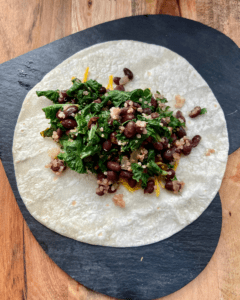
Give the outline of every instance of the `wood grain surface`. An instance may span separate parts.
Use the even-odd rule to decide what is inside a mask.
[[[0,7],[0,63],[78,31],[107,21],[133,15],[148,14],[168,14],[196,20],[221,31],[231,38],[240,46],[240,2],[236,0],[103,0],[2,0]],[[0,299],[43,300],[57,300],[114,299],[90,291],[72,279],[51,261],[36,241],[22,217],[2,165],[0,161],[0,243],[1,247],[0,260]],[[161,299],[168,300],[240,300],[240,176],[240,150],[230,155],[224,179],[220,191],[223,210],[223,224],[221,236],[217,249],[210,262],[202,273],[193,281],[177,292]]]

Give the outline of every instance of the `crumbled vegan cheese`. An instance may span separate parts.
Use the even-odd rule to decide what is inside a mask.
[[[60,148],[55,148],[57,147],[53,148],[48,150],[48,154],[50,158],[55,159],[60,152]]]
[[[184,105],[185,101],[185,98],[181,97],[180,95],[176,95],[175,98],[176,102],[175,106],[176,108],[180,108]]]
[[[205,156],[209,156],[214,153],[215,153],[215,150],[213,149],[208,149],[205,155]]]
[[[115,205],[121,207],[121,208],[125,208],[125,201],[123,199],[123,194],[116,194],[112,199]]]
[[[84,95],[88,95],[90,93],[88,91],[84,91],[83,94]]]
[[[65,113],[61,111],[58,115],[59,118],[65,118]]]
[[[119,119],[120,111],[121,113],[121,108],[117,107],[114,107],[110,108],[110,114],[111,118],[115,120]]]

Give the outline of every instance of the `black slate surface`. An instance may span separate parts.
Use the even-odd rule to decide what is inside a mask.
[[[47,254],[68,274],[86,286],[96,291],[119,298],[144,300],[164,296],[174,292],[182,287],[192,280],[204,269],[214,252],[219,239],[221,228],[221,204],[218,194],[208,208],[197,220],[180,232],[165,240],[148,246],[125,248],[117,248],[94,246],[78,242],[55,233],[39,223],[30,215],[22,201],[17,189],[14,172],[11,149],[14,129],[22,103],[28,91],[41,80],[44,75],[68,57],[81,50],[94,44],[112,40],[128,39],[157,44],[168,48],[183,56],[192,64],[208,83],[223,108],[227,122],[230,142],[230,154],[240,147],[240,114],[240,51],[236,44],[222,33],[196,22],[176,17],[160,15],[156,16],[142,16],[126,18],[102,24],[72,35],[30,52],[5,63],[0,66],[0,87],[1,135],[0,146],[3,164],[22,213],[32,232]]]

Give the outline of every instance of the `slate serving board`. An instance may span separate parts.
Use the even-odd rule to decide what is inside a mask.
[[[227,122],[230,144],[230,154],[240,146],[239,134],[240,130],[240,51],[236,44],[230,39],[221,33],[200,23],[177,17],[158,15],[156,16],[142,16],[126,18],[102,24],[64,38],[5,63],[0,66],[0,106],[1,116],[0,120],[1,132],[0,148],[4,167],[22,213],[33,234],[41,246],[57,265],[72,277],[84,285],[94,290],[117,298],[145,300],[164,296],[174,292],[193,280],[205,267],[213,255],[219,239],[221,228],[221,202],[218,194],[202,215],[194,222],[178,233],[163,241],[146,246],[127,248],[116,248],[88,245],[62,236],[50,230],[36,221],[29,213],[22,201],[17,189],[15,178],[11,151],[14,129],[22,103],[28,91],[42,79],[44,75],[67,58],[77,52],[94,44],[113,40],[128,39],[157,44],[168,48],[176,52],[188,60],[197,70],[207,82],[223,108]]]

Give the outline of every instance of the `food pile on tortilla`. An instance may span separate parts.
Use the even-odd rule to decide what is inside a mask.
[[[125,247],[144,245],[160,241],[176,233],[198,218],[211,202],[218,191],[225,171],[228,154],[228,136],[224,114],[216,98],[207,84],[190,63],[177,54],[163,47],[139,42],[122,40],[103,43],[87,48],[70,57],[47,74],[26,96],[15,129],[13,145],[13,157],[18,189],[25,205],[34,218],[49,228],[65,236],[87,243],[106,246]],[[90,71],[83,78],[86,69]]]
[[[96,81],[91,79],[85,82],[74,77],[72,81],[73,85],[67,90],[60,90],[37,91],[37,96],[45,96],[55,104],[43,109],[52,126],[41,133],[43,137],[50,137],[60,145],[61,151],[47,166],[59,176],[67,167],[81,174],[88,173],[96,174],[98,186],[95,193],[100,196],[117,191],[120,182],[135,190],[142,187],[145,193],[152,193],[159,188],[158,181],[165,181],[165,188],[176,193],[180,192],[183,188],[185,182],[176,180],[175,170],[179,162],[181,155],[189,155],[193,149],[198,145],[201,139],[201,135],[196,135],[191,139],[187,138],[185,118],[179,109],[174,115],[167,104],[168,100],[157,91],[153,97],[150,89],[136,89],[127,93],[124,86],[134,77],[131,70],[124,68],[125,77],[114,77],[113,81],[116,85],[115,90],[108,90]],[[206,109],[197,106],[190,112],[189,117],[194,118],[200,115],[206,113]],[[178,102],[174,105],[181,108],[184,104],[185,99],[177,95]],[[112,89],[111,76],[109,85]],[[85,73],[87,78],[88,67]]]

